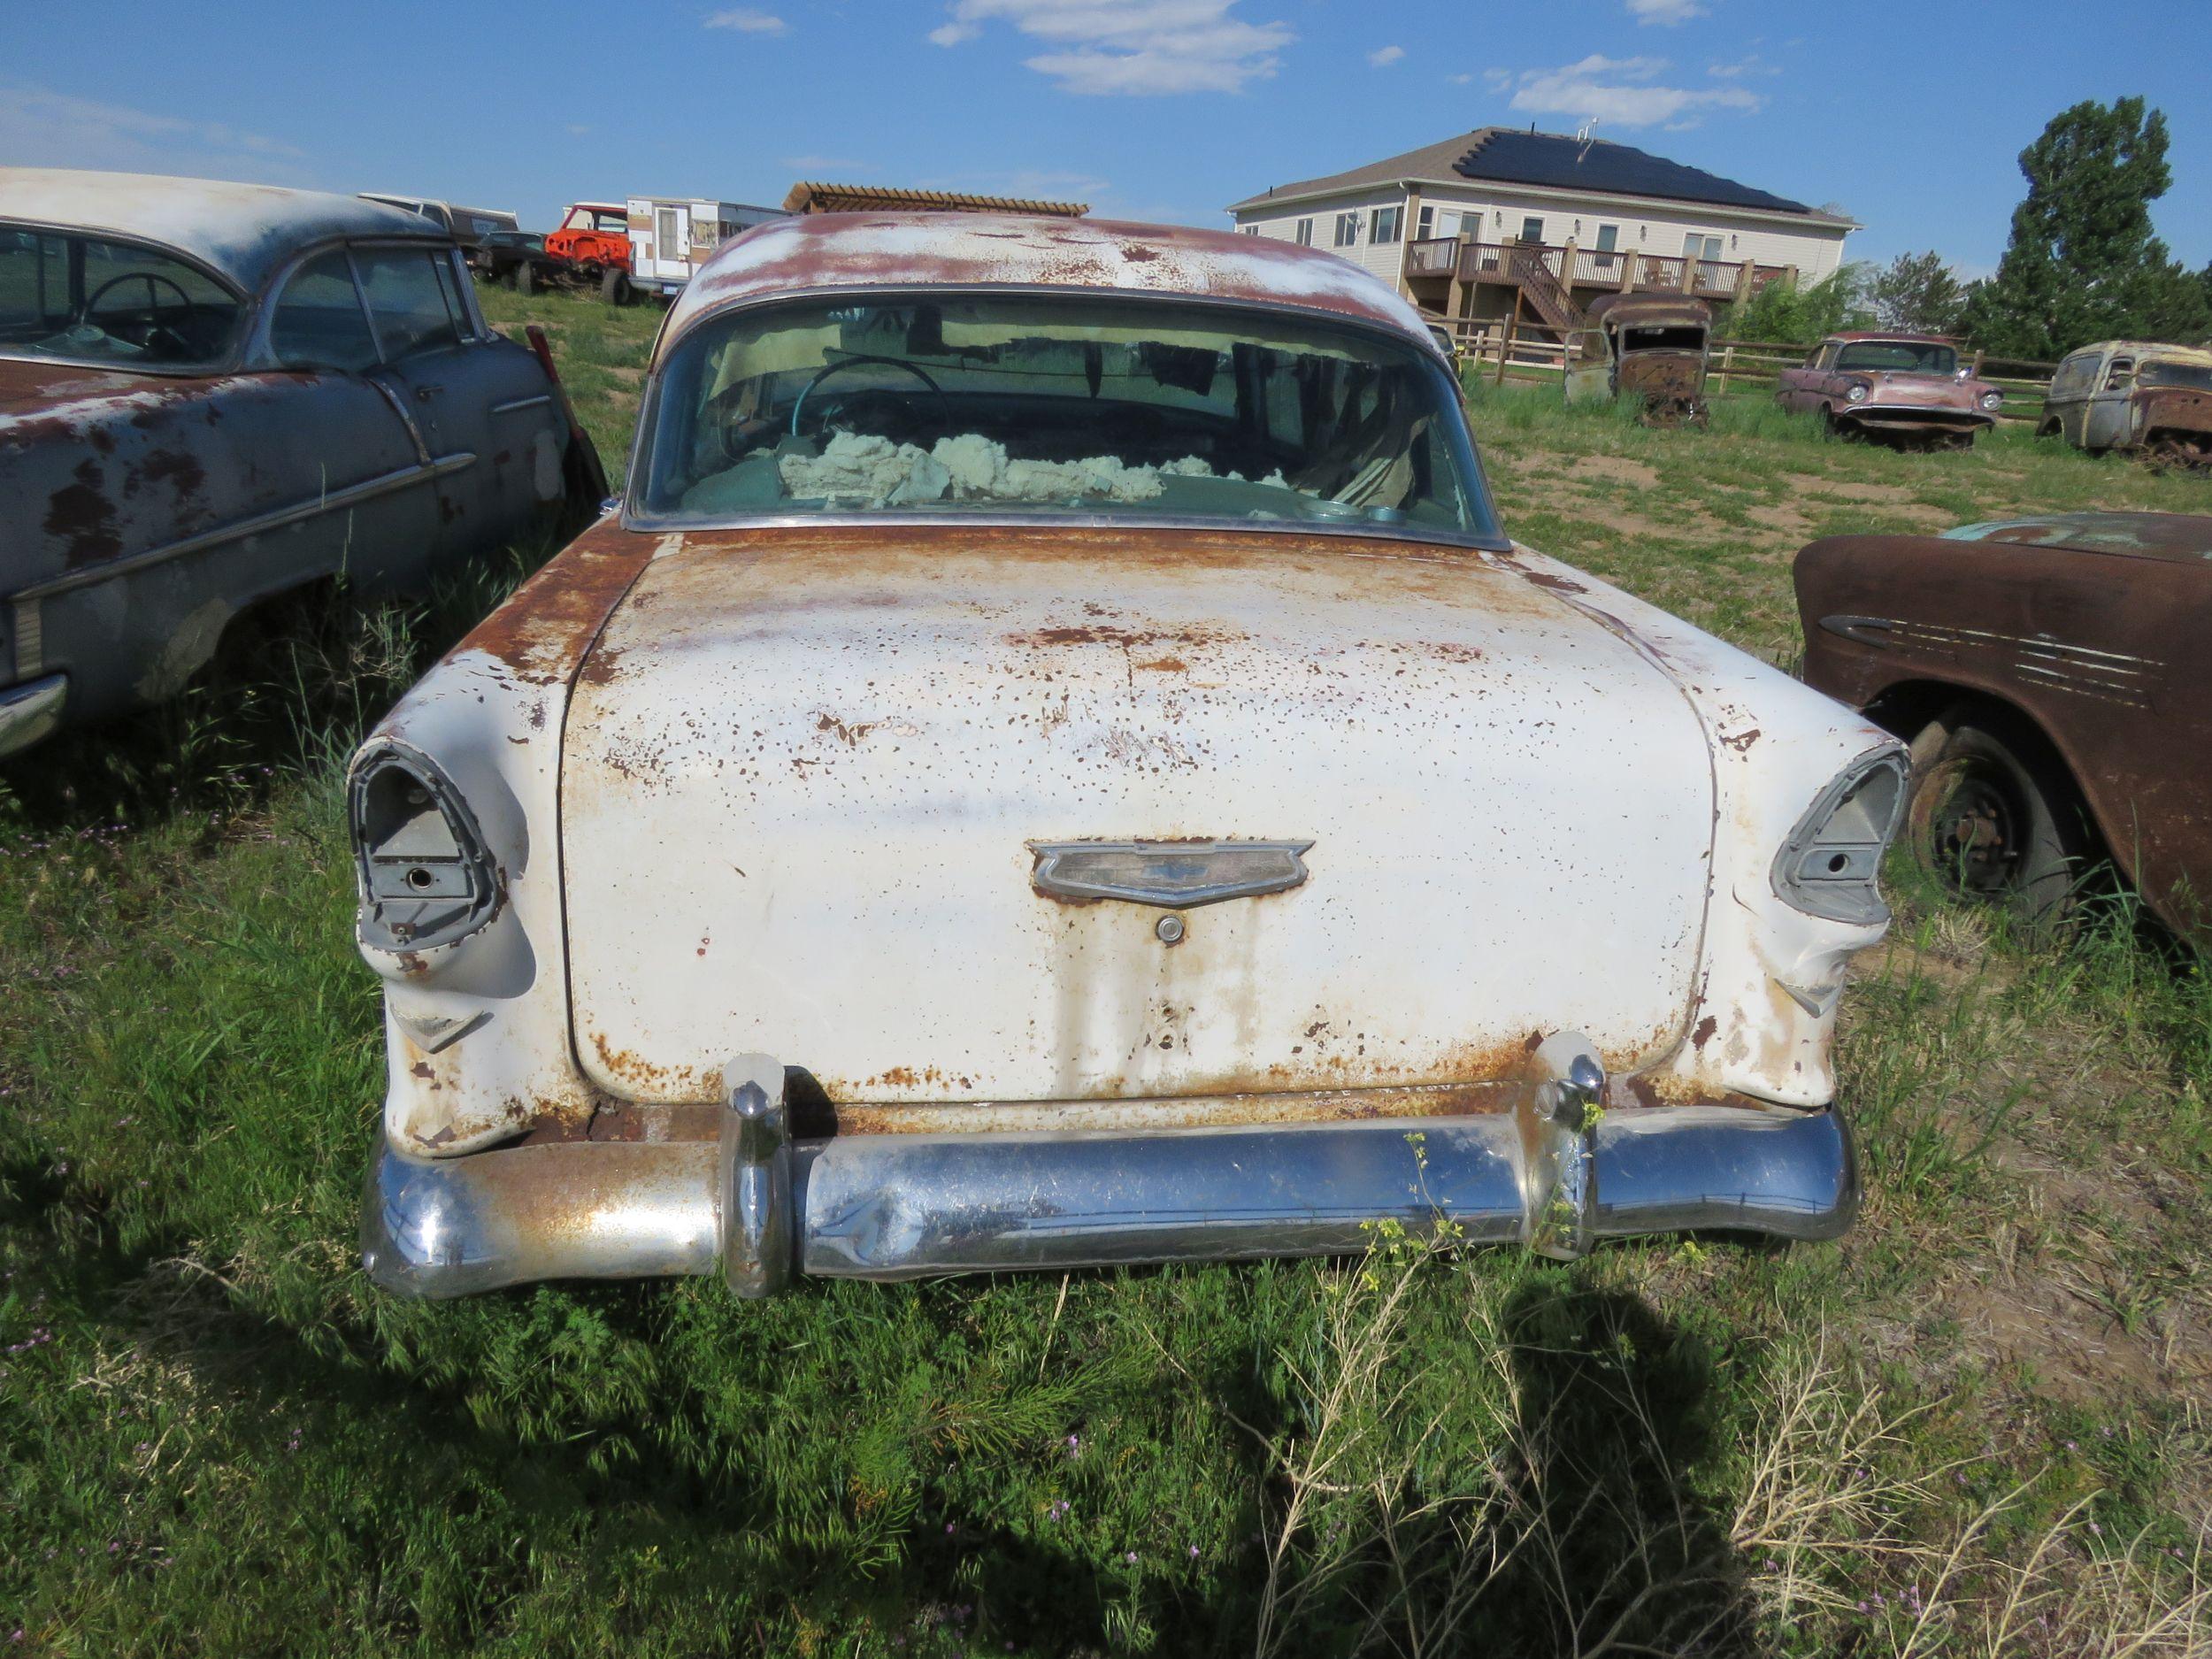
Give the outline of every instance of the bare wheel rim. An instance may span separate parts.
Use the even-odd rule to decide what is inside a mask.
[[[1998,898],[2018,891],[2031,821],[2031,810],[2016,782],[1996,766],[1970,757],[1942,762],[1912,802],[1909,827],[1915,855],[1923,866],[1958,891],[1974,897]]]

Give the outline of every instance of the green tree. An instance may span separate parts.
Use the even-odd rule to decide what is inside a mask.
[[[1881,326],[1907,332],[1948,334],[1959,327],[1967,289],[1940,255],[1932,250],[1918,254],[1901,254],[1869,282],[1866,297],[1870,309]]]
[[[2204,284],[2184,270],[2154,233],[2148,206],[2170,186],[2166,119],[2139,97],[2122,97],[2109,106],[2088,99],[2060,113],[2018,157],[2029,189],[2013,215],[2010,241],[1993,280],[1976,288],[1966,307],[1965,327],[1977,345],[1999,357],[2050,361],[2085,343],[2112,337],[2174,338],[2200,332],[2210,319]]]
[[[1731,307],[1731,314],[1715,324],[1717,336],[1750,342],[1811,342],[1836,329],[1870,320],[1860,296],[1867,280],[1867,269],[1863,264],[1847,264],[1819,282],[1794,287],[1770,280],[1747,301]]]

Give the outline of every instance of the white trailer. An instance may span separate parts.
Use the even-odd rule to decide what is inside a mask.
[[[785,216],[780,210],[734,203],[700,199],[634,196],[627,198],[628,234],[632,248],[631,276],[634,288],[670,297],[681,291],[695,270],[721,242],[755,226]]]

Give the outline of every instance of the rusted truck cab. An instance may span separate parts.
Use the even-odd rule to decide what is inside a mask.
[[[1903,448],[1970,448],[1977,436],[1994,426],[2003,402],[2001,388],[1974,376],[1960,360],[1956,342],[1945,337],[1886,331],[1845,331],[1826,337],[1802,365],[1780,372],[1776,399],[1785,410],[1816,414],[1825,430],[1835,435],[1866,438]]]
[[[1603,295],[1590,305],[1587,326],[1569,333],[1564,395],[1570,403],[1606,402],[1625,394],[1640,399],[1643,423],[1655,426],[1704,425],[1709,414],[1704,391],[1711,325],[1710,305],[1694,296],[1651,293]]]
[[[2212,470],[2212,350],[2153,342],[2118,341],[2096,343],[2067,355],[2055,373],[2038,425],[2039,436],[2058,436],[2072,446],[2091,452],[2117,451],[2139,455],[2154,465]]]

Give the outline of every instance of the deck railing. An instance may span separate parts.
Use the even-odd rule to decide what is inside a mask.
[[[1701,297],[1726,300],[1740,297],[1747,273],[1746,264],[1633,251],[1520,242],[1485,242],[1448,238],[1425,238],[1408,242],[1405,270],[1409,279],[1454,277],[1460,280],[1519,283],[1542,275],[1578,289],[1686,292]],[[1751,293],[1785,274],[1783,266],[1748,266]],[[1571,257],[1571,279],[1563,276]]]

